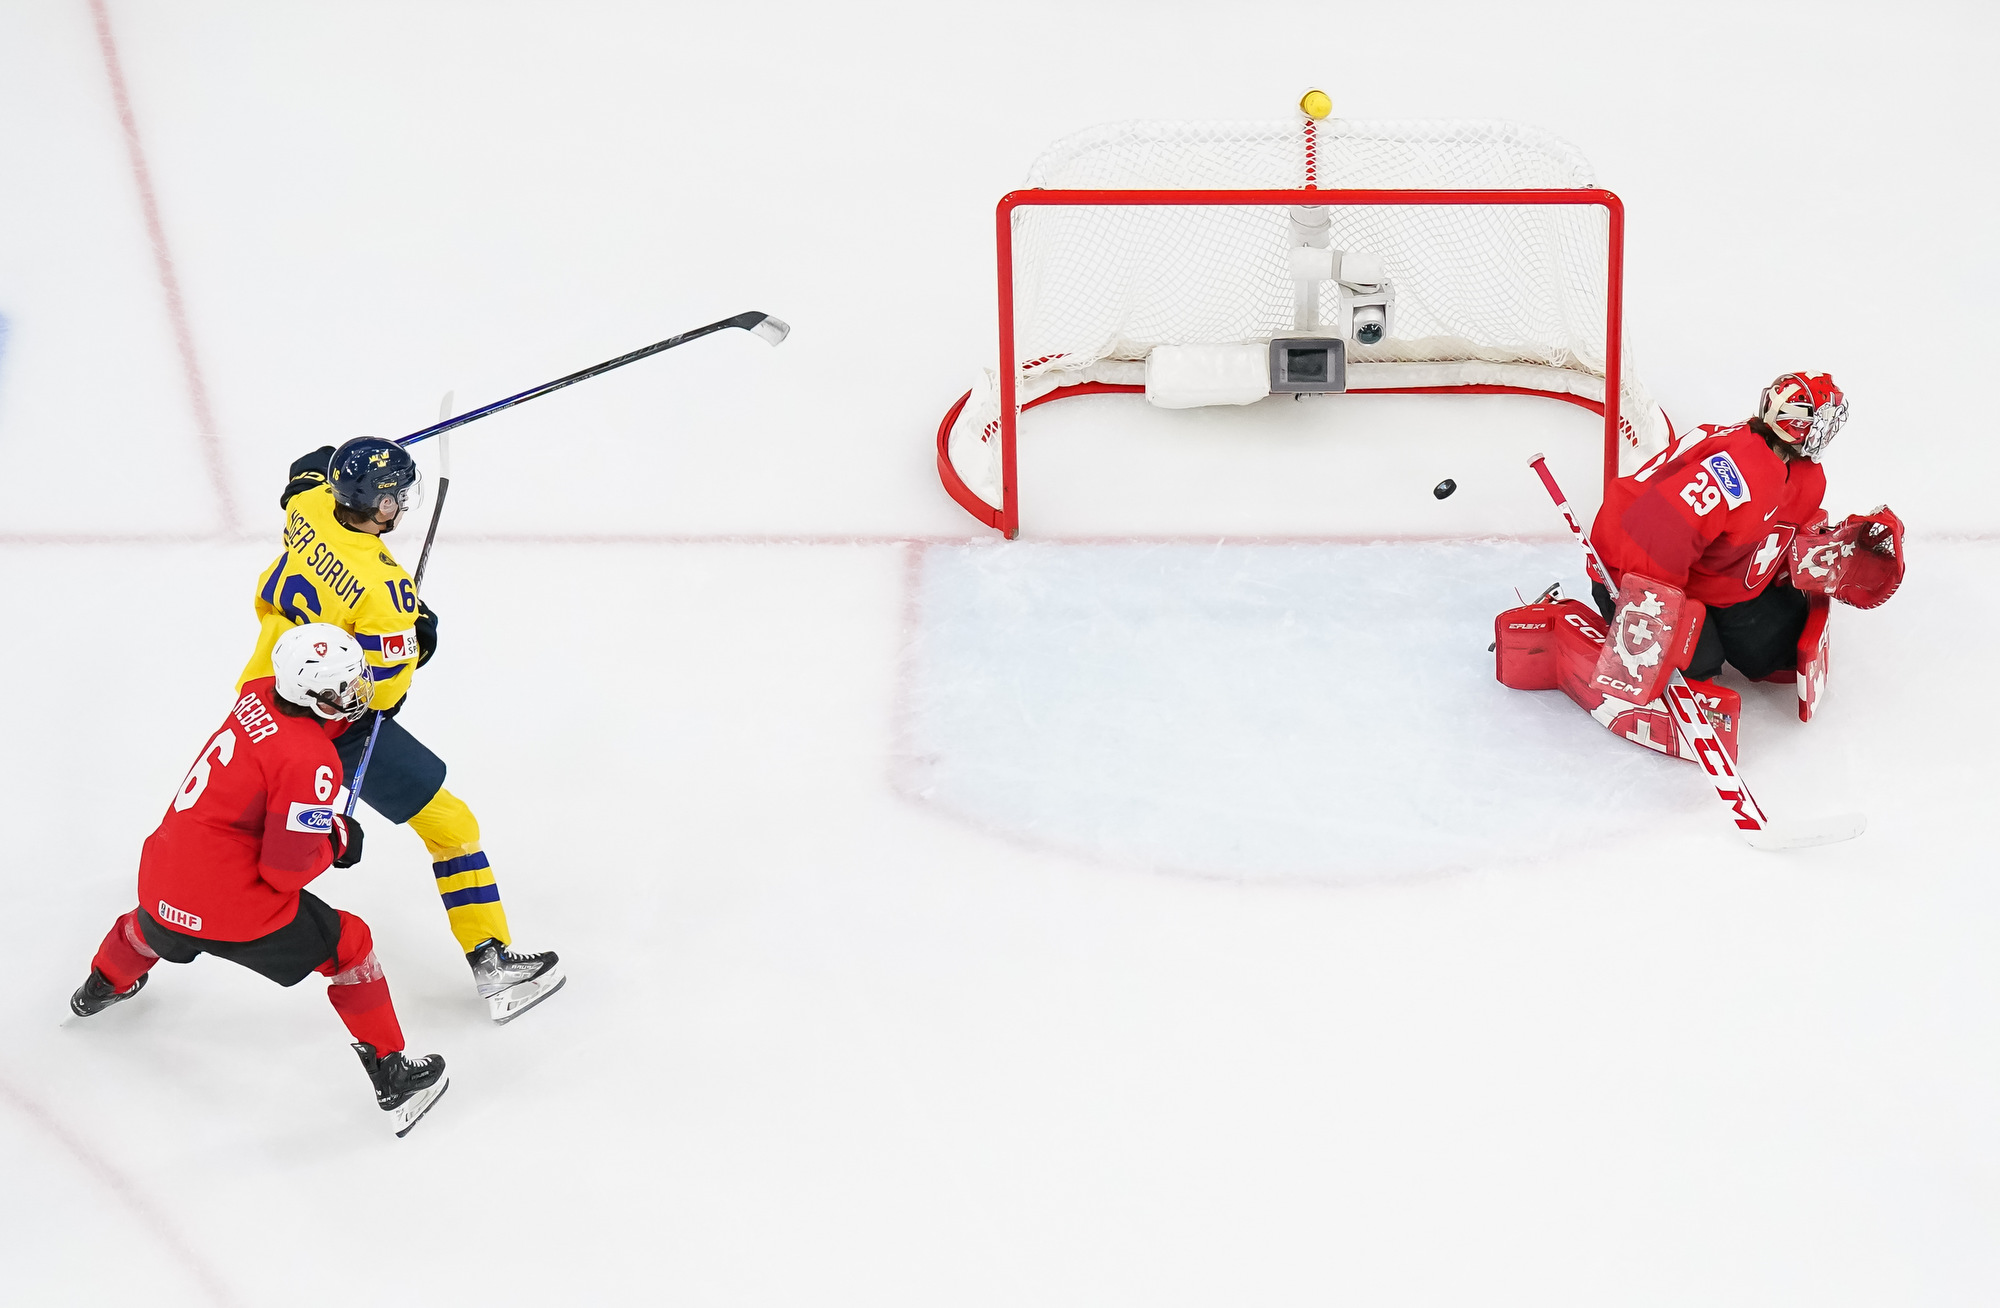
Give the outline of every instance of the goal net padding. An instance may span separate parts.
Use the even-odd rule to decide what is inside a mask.
[[[1014,445],[1019,413],[1058,397],[1112,391],[1138,392],[1167,407],[1255,401],[1255,351],[1278,337],[1343,335],[1347,392],[1490,392],[1536,394],[1574,402],[1604,416],[1604,478],[1634,469],[1670,441],[1670,423],[1633,372],[1621,327],[1623,208],[1615,194],[1595,187],[1589,163],[1568,143],[1532,127],[1496,121],[1318,121],[1300,119],[1230,123],[1130,122],[1099,126],[1056,143],[1034,164],[1026,187],[1003,197],[997,212],[1001,368],[984,370],[939,427],[938,470],[948,492],[974,516],[1012,536],[1019,530]],[[1387,334],[1357,339],[1358,302],[1385,302]],[[1354,285],[1356,266],[1381,285]]]

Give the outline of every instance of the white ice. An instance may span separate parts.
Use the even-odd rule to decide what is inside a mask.
[[[1074,3],[1044,14],[967,5],[107,4],[216,433],[209,464],[88,0],[18,0],[0,10],[0,580],[10,605],[0,777],[0,1304],[339,1305],[390,1293],[433,1304],[745,1304],[1988,1305],[2000,1297],[2000,894],[1990,848],[1995,448],[1981,428],[1999,291],[1987,60],[2000,28],[1988,6],[1455,4],[1302,8]],[[1537,450],[1589,501],[1596,440],[1588,414],[1523,398],[1374,397],[1165,414],[1129,396],[1064,401],[1023,424],[1024,539],[990,540],[936,485],[935,423],[992,351],[991,206],[1048,140],[1115,117],[1270,117],[1312,82],[1376,116],[1520,118],[1575,140],[1631,208],[1630,322],[1642,374],[1679,423],[1732,418],[1779,368],[1830,367],[1855,404],[1829,465],[1835,513],[1888,501],[1911,523],[1909,582],[1883,610],[1839,613],[1825,715],[1802,727],[1783,687],[1744,686],[1743,765],[1774,813],[1867,809],[1862,839],[1794,856],[1753,854],[1717,819],[1691,770],[1613,740],[1558,698],[1499,689],[1484,650],[1496,608],[1578,567],[1523,464]],[[506,1029],[485,1022],[413,836],[376,823],[366,863],[315,888],[371,923],[411,1040],[450,1059],[453,1090],[410,1140],[389,1138],[315,979],[288,991],[220,962],[161,968],[140,999],[82,1023],[63,1007],[105,927],[131,904],[135,858],[247,653],[251,581],[275,550],[282,467],[315,444],[424,426],[448,389],[463,408],[750,307],[796,325],[780,351],[731,332],[468,428],[427,591],[444,639],[403,720],[440,749],[481,821],[519,942],[563,951],[569,988]]]
[[[1566,840],[1593,846],[1643,824],[1689,820],[1702,798],[1675,767],[1614,739],[1558,695],[1509,693],[1492,676],[1493,613],[1519,601],[1512,584],[1525,579],[1534,593],[1576,563],[1569,546],[1471,545],[1148,544],[933,547],[926,551],[917,598],[921,619],[910,686],[908,787],[917,797],[997,831],[1110,861],[1247,879],[1372,880],[1539,860],[1547,853],[1550,794],[1563,796]]]

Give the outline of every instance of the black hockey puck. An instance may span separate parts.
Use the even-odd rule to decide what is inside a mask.
[[[1436,485],[1432,492],[1435,498],[1442,500],[1453,494],[1456,489],[1456,484],[1454,480],[1447,478]]]

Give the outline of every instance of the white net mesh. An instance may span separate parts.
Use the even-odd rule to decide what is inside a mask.
[[[1395,294],[1393,335],[1373,346],[1349,343],[1350,389],[1489,384],[1603,397],[1609,217],[1598,205],[1446,205],[1329,206],[1332,248],[1379,255]],[[1187,205],[1023,206],[1013,214],[1015,329],[1022,404],[1059,386],[1089,381],[1141,383],[1145,355],[1158,344],[1254,342],[1298,330],[1289,252],[1296,243],[1286,206]],[[1047,189],[1290,189],[1313,182],[1323,189],[1478,189],[1583,188],[1595,185],[1589,165],[1571,145],[1537,129],[1498,121],[1324,121],[1309,132],[1299,120],[1233,123],[1126,122],[1096,127],[1056,143],[1033,165],[1026,186]],[[988,369],[952,434],[949,451],[962,480],[990,503],[999,503],[997,384]],[[1666,426],[1649,394],[1631,375],[1627,350],[1621,388],[1628,468],[1665,444]],[[1330,328],[1335,287],[1320,287],[1318,328]]]

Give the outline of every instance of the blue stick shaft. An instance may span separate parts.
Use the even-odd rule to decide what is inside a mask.
[[[361,795],[362,784],[381,728],[382,717],[378,712],[373,720],[369,737],[356,770],[343,816],[351,818]]]

